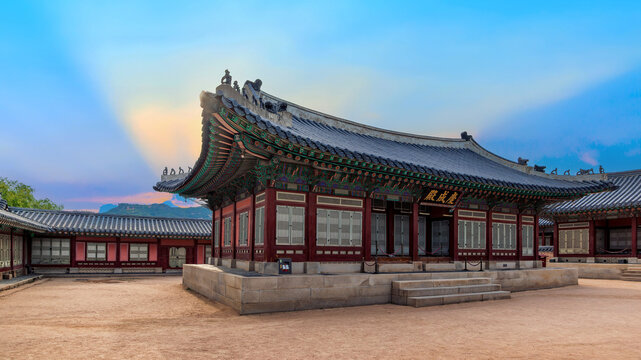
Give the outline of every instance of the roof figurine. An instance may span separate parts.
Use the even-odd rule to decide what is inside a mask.
[[[260,92],[261,90],[262,85],[262,81],[259,79],[257,79],[253,82],[249,82],[252,87],[255,91]]]
[[[538,165],[535,164],[534,166],[534,170],[539,172],[543,172],[544,174],[546,166],[542,166]]]
[[[461,134],[461,139],[466,140],[464,141],[468,141],[472,139],[472,135],[468,135],[467,131],[463,131]]]
[[[521,165],[527,165],[529,161],[530,160],[519,157],[518,160],[518,164]]]
[[[232,81],[232,77],[230,74],[229,70],[226,69],[225,71],[225,75],[221,78],[221,84],[231,85]]]
[[[234,81],[233,84],[234,91],[235,90],[238,92],[240,92],[240,88],[237,81]]]

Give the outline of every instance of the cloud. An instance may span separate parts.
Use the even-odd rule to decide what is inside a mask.
[[[595,151],[588,151],[586,152],[585,152],[580,155],[580,159],[584,162],[592,166],[597,166],[598,162],[595,157],[598,155]]]
[[[74,202],[102,204],[118,204],[122,203],[139,204],[147,204],[170,203],[174,206],[184,208],[201,206],[200,204],[191,199],[188,199],[175,194],[156,192],[144,192],[135,194],[118,196],[98,196],[92,197],[76,198],[65,200],[65,202],[73,203]],[[94,209],[95,210],[81,210],[84,211],[98,211]]]
[[[74,198],[66,200],[66,202],[85,202],[101,204],[110,203],[131,203],[146,204],[161,203],[172,199],[173,194],[157,192],[145,192],[136,194],[117,196],[98,196],[79,198]]]
[[[137,147],[151,166],[159,171],[166,166],[177,169],[180,165],[186,170],[188,166],[193,165],[199,154],[201,145],[201,131],[202,125],[200,113],[200,107],[194,104],[173,107],[159,104],[147,104],[132,109],[124,114],[124,122],[127,129],[131,134]]]
[[[194,200],[185,198],[178,195],[174,194],[170,200],[169,201],[171,204],[177,207],[183,208],[196,207],[200,206],[200,204],[195,201]]]

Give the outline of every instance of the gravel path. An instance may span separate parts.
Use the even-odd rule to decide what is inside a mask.
[[[450,305],[418,309],[393,305],[386,305],[247,316],[238,316],[230,309],[182,289],[179,277],[134,278],[48,279],[0,293],[0,359],[180,359],[243,358],[262,359],[315,358],[444,358],[554,358],[581,359],[592,358],[641,359],[641,283],[617,281],[581,280],[580,285],[565,288],[516,293],[511,300]]]

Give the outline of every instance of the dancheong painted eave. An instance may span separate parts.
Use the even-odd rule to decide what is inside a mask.
[[[193,238],[209,238],[211,234],[212,223],[210,220],[198,219],[168,218],[103,214],[79,211],[47,210],[24,208],[9,208],[12,213],[42,226],[47,230],[42,232],[72,235],[112,236],[135,237]]]
[[[579,199],[557,203],[547,206],[545,212],[553,216],[566,214],[589,213],[604,212],[616,210],[629,211],[641,211],[641,169],[631,171],[608,173],[606,178],[610,181],[618,188],[609,192],[591,194]]]
[[[470,136],[464,136],[460,139],[448,139],[410,134],[380,129],[331,116],[285,101],[260,90],[260,83],[247,81],[241,91],[226,84],[220,85],[215,93],[201,92],[201,105],[203,109],[202,151],[191,172],[182,176],[158,182],[153,188],[158,191],[178,193],[184,196],[205,198],[209,194],[238,178],[261,161],[267,162],[279,158],[320,168],[372,177],[392,178],[419,184],[427,184],[518,196],[530,196],[559,200],[576,198],[587,194],[615,189],[603,174],[576,176],[554,175],[536,171],[531,167],[511,162],[484,149]]]

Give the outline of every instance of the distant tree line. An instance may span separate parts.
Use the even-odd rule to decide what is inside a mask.
[[[10,180],[4,177],[0,177],[0,194],[7,202],[9,206],[18,207],[57,210],[62,210],[63,206],[55,203],[48,198],[40,199],[36,199],[33,193],[35,191],[32,187],[15,180]]]

